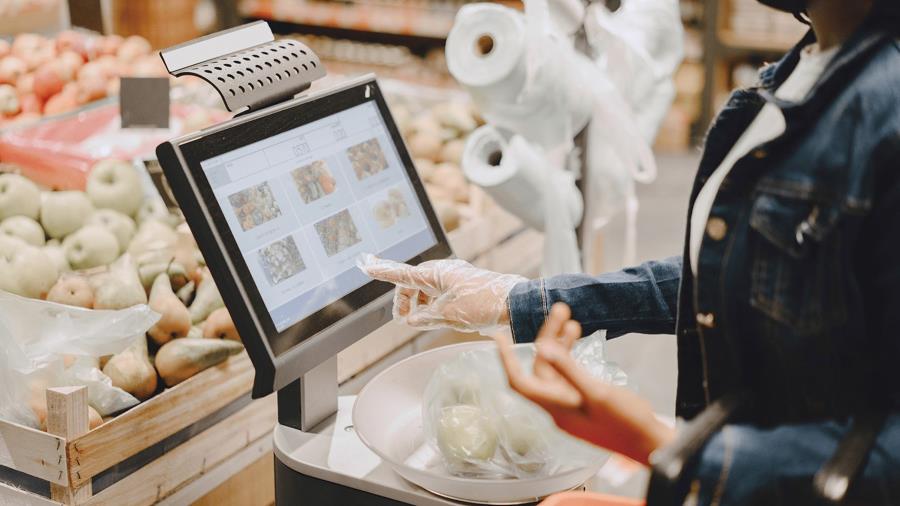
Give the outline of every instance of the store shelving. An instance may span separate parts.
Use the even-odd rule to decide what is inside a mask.
[[[731,90],[742,83],[736,83],[733,74],[736,66],[741,64],[757,66],[765,62],[774,61],[796,44],[807,29],[789,14],[775,11],[759,4],[754,0],[705,0],[703,36],[704,56],[704,91],[701,117],[698,131],[704,131]]]

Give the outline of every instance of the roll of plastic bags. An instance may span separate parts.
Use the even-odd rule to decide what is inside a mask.
[[[583,202],[572,172],[553,169],[540,148],[532,145],[521,136],[515,134],[508,142],[495,127],[486,124],[469,135],[461,164],[469,181],[480,186],[505,209],[518,216],[529,226],[545,233],[545,246],[541,275],[547,276],[580,270],[580,255],[574,230],[582,219]]]
[[[439,455],[438,462],[449,473],[458,476],[488,479],[548,477],[567,471],[601,464],[608,456],[606,452],[560,430],[544,410],[511,390],[495,347],[465,352],[437,369],[426,386],[423,405],[423,423],[426,440],[432,451],[418,450],[421,455]],[[598,378],[623,387],[627,382],[625,374],[615,365],[605,361],[602,356],[605,333],[601,332],[582,340],[572,352],[576,359]],[[515,351],[525,370],[532,370],[535,352],[532,344],[515,346]],[[431,456],[418,459],[429,465],[435,465]]]
[[[121,310],[91,310],[22,297],[0,291],[0,418],[35,427],[38,421],[29,407],[34,395],[42,396],[44,387],[87,385],[90,405],[102,415],[107,415],[137,404],[137,399],[120,389],[112,386],[110,380],[98,369],[98,358],[122,351],[137,339],[144,339],[145,333],[160,317],[144,304]]]
[[[589,97],[578,80],[570,75],[579,65],[573,61],[580,56],[565,48],[571,44],[564,37],[551,31],[547,13],[523,13],[497,4],[478,3],[464,6],[458,13],[446,45],[447,64],[452,75],[468,91],[487,122],[495,127],[517,133],[546,150],[566,154],[571,147],[574,135],[584,127],[590,116]]]
[[[596,56],[596,60],[601,69],[607,74],[631,106],[639,125],[642,136],[648,142],[652,142],[675,96],[673,76],[683,58],[683,29],[677,0],[627,0],[617,12],[610,12],[602,3],[593,3],[588,7],[584,22],[587,39]]]
[[[581,271],[580,253],[575,245],[574,232],[580,221],[568,219],[571,194],[569,181],[583,175],[586,179],[584,199],[574,201],[582,210],[587,225],[583,250],[590,256],[593,232],[622,210],[626,210],[625,263],[632,263],[635,256],[637,203],[634,181],[649,182],[655,178],[656,168],[648,140],[660,121],[643,120],[630,107],[629,102],[605,70],[609,65],[603,65],[574,49],[569,37],[553,25],[553,19],[564,17],[573,9],[551,8],[545,0],[525,0],[525,14],[495,4],[472,4],[460,9],[446,46],[448,65],[452,75],[466,88],[490,125],[501,131],[520,136],[545,157],[544,170],[555,175],[549,178],[523,178],[519,182],[541,187],[521,193],[542,196],[542,206],[521,206],[523,197],[506,194],[504,185],[494,185],[494,197],[506,208],[537,229],[548,231],[567,230],[565,239],[560,237],[548,238],[542,275]],[[589,123],[587,164],[582,168],[573,163],[574,138]],[[474,159],[470,156],[463,168],[470,175],[484,168],[484,164],[467,165]],[[629,69],[649,69],[647,65],[632,65]],[[542,220],[536,216],[537,212],[545,213]]]

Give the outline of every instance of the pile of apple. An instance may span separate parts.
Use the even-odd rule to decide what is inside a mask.
[[[474,186],[470,185],[461,169],[466,137],[484,122],[470,104],[451,100],[426,106],[412,98],[395,96],[391,100],[392,113],[413,158],[416,167],[425,184],[426,190],[444,227],[448,231],[458,228],[463,220],[478,212],[466,208],[472,200]]]
[[[17,35],[12,43],[0,39],[0,125],[33,121],[43,116],[68,112],[90,102],[118,94],[120,76],[166,76],[167,72],[160,59],[146,40],[138,36],[123,38],[117,35],[103,36],[65,30],[52,39],[29,33]]]
[[[235,327],[189,229],[180,216],[169,212],[160,199],[146,199],[140,175],[129,162],[109,159],[98,162],[89,173],[85,191],[43,191],[32,181],[18,174],[8,173],[0,175],[0,289],[22,296],[91,309],[121,309],[145,303],[162,317],[147,333],[147,338],[128,349],[103,361],[103,371],[115,385],[142,401],[154,395],[163,385],[172,386],[240,351],[242,347]]]

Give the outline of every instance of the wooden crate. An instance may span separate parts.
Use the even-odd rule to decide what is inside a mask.
[[[246,354],[242,353],[215,367],[206,370],[92,430],[87,431],[87,392],[85,386],[48,389],[48,433],[0,420],[0,466],[6,467],[6,476],[17,475],[19,479],[0,485],[0,504],[123,504],[140,505],[159,503],[182,504],[198,499],[231,476],[226,472],[241,463],[234,472],[250,465],[271,450],[271,431],[276,419],[275,403],[272,397],[253,401],[248,398],[253,379],[253,368]]]

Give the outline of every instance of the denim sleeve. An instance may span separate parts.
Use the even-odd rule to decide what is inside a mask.
[[[586,335],[605,328],[610,338],[633,332],[652,334],[674,334],[675,328],[677,300],[682,268],[682,257],[672,257],[659,261],[647,262],[635,267],[594,277],[586,275],[563,275],[521,283],[515,286],[509,295],[509,310],[512,333],[516,342],[533,342],[552,304],[563,301],[571,307],[574,319],[580,322]]]

